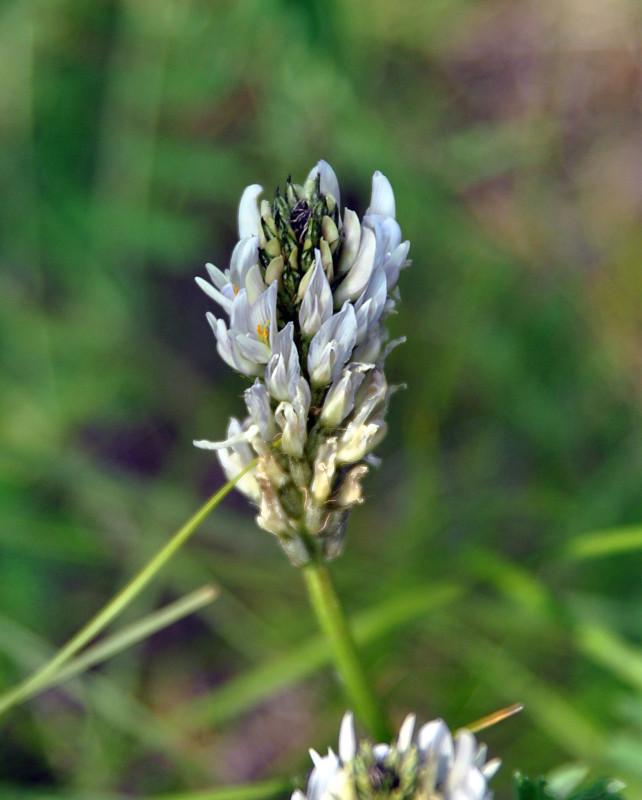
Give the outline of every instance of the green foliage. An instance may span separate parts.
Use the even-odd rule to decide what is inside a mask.
[[[392,334],[408,338],[389,358],[391,381],[409,385],[392,400],[382,465],[365,486],[367,501],[351,518],[344,557],[333,568],[379,691],[397,724],[411,710],[424,720],[442,715],[453,728],[521,699],[526,711],[481,735],[505,766],[492,782],[497,798],[508,797],[513,769],[541,775],[565,757],[626,781],[628,797],[642,796],[642,694],[640,682],[640,414],[636,384],[639,281],[639,222],[632,183],[638,144],[628,31],[636,24],[629,4],[545,6],[465,0],[431,2],[241,0],[237,2],[108,0],[8,0],[0,10],[0,607],[0,692],[43,663],[114,595],[223,481],[214,458],[191,447],[193,438],[220,438],[230,415],[241,413],[243,382],[222,368],[204,314],[211,306],[192,281],[206,260],[225,268],[235,239],[236,204],[245,185],[258,181],[270,192],[290,174],[300,180],[320,156],[334,165],[348,205],[363,213],[375,168],[390,177],[413,265],[401,274],[401,311],[391,322]],[[220,598],[190,618],[7,714],[0,743],[1,796],[142,796],[185,793],[307,770],[307,747],[333,746],[345,703],[304,602],[304,587],[273,541],[256,529],[244,500],[231,496],[122,617],[128,626],[208,582],[220,587]]]
[[[535,781],[528,777],[517,773],[514,778],[515,788],[515,800],[625,800],[624,796],[616,782],[604,779],[598,781],[589,786],[584,787],[562,796],[552,791],[545,779],[541,777]]]

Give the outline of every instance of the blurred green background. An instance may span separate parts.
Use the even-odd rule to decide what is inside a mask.
[[[224,480],[215,458],[192,447],[192,438],[222,438],[228,416],[242,414],[243,381],[220,362],[204,314],[212,305],[193,282],[207,260],[226,268],[236,236],[236,205],[245,184],[260,182],[268,195],[291,174],[299,182],[320,157],[330,161],[339,177],[343,203],[363,214],[375,168],[390,178],[413,265],[401,275],[401,310],[388,327],[409,339],[387,361],[391,380],[408,386],[392,400],[381,468],[366,481],[367,502],[350,519],[346,552],[332,570],[363,644],[366,663],[396,725],[411,710],[423,721],[442,715],[454,728],[517,700],[527,710],[481,736],[505,763],[494,783],[497,797],[508,798],[512,770],[539,773],[572,761],[628,781],[630,799],[642,796],[642,654],[640,557],[639,276],[640,244],[638,7],[632,1],[410,0],[395,5],[384,0],[157,0],[5,2],[0,9],[0,664],[0,689],[17,681],[78,629]],[[233,494],[124,617],[129,622],[209,581],[221,588],[217,602],[89,673],[8,713],[0,737],[0,795],[4,798],[165,793],[306,772],[308,747],[334,746],[345,703],[306,605],[303,584],[274,541],[257,529],[243,497]]]

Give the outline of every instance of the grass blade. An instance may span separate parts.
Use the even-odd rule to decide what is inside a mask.
[[[111,601],[42,667],[31,676],[0,697],[0,714],[6,711],[14,705],[39,692],[48,685],[55,673],[120,614],[151,581],[161,569],[181,547],[209,514],[231,490],[239,479],[254,466],[256,462],[252,462],[231,481],[226,484],[205,503],[173,536],[169,541]]]
[[[57,671],[46,684],[42,684],[41,689],[49,688],[77,675],[134,645],[212,602],[218,595],[218,590],[212,586],[205,586],[129,625],[90,648]]]

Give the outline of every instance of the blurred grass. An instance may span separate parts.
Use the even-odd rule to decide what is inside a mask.
[[[236,203],[245,184],[260,181],[269,193],[290,174],[300,179],[320,156],[337,170],[346,205],[364,211],[371,173],[380,168],[394,183],[399,219],[415,263],[401,275],[402,307],[390,327],[409,341],[390,358],[391,380],[409,384],[392,402],[383,466],[368,482],[369,501],[353,515],[346,553],[334,569],[349,611],[382,631],[364,643],[368,665],[397,722],[411,709],[423,720],[441,715],[455,728],[513,700],[527,703],[523,714],[483,733],[492,753],[504,758],[495,794],[507,798],[512,769],[541,773],[570,758],[628,781],[631,798],[642,791],[642,696],[640,684],[640,432],[638,366],[640,220],[635,5],[617,0],[607,7],[458,0],[404,3],[274,0],[230,2],[14,0],[0,8],[0,242],[0,611],[0,687],[11,684],[75,632],[224,480],[214,460],[190,447],[192,438],[220,436],[228,415],[241,413],[242,382],[221,365],[203,316],[209,304],[192,282],[206,260],[225,266],[235,239]],[[221,599],[189,620],[8,716],[0,745],[3,796],[179,792],[307,770],[307,748],[334,745],[344,702],[332,675],[306,649],[317,635],[296,576],[240,498],[230,498],[126,618],[129,622],[209,581],[221,586]],[[386,621],[411,590],[420,599],[445,580],[467,590],[399,626]],[[190,708],[215,708],[226,697],[236,711],[205,726],[172,727]],[[244,702],[243,682],[282,662],[281,679]]]

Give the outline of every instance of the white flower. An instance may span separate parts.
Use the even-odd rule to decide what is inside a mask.
[[[291,559],[303,560],[321,554],[329,559],[340,552],[349,507],[362,501],[361,481],[367,471],[363,461],[386,433],[385,412],[390,391],[383,375],[387,334],[382,325],[398,299],[397,282],[401,268],[407,264],[408,242],[403,243],[391,183],[379,172],[374,172],[370,204],[362,221],[349,208],[342,211],[338,179],[329,164],[320,160],[301,187],[287,181],[283,195],[277,190],[273,203],[259,199],[263,188],[255,183],[243,192],[238,211],[239,238],[226,271],[208,263],[209,281],[197,277],[198,286],[219,306],[215,314],[207,313],[220,357],[235,370],[255,381],[244,393],[248,418],[231,423],[226,440],[220,442],[198,441],[197,446],[216,451],[229,478],[257,457],[261,460],[238,487],[259,506],[258,524],[276,535]]]
[[[372,744],[366,741],[357,742],[352,713],[348,711],[343,717],[339,737],[338,756],[331,749],[323,758],[315,750],[310,751],[314,766],[309,778],[306,793],[298,790],[293,793],[291,800],[355,800],[362,797],[371,800],[390,798],[390,789],[395,788],[399,797],[436,800],[484,800],[491,797],[486,784],[500,766],[498,758],[486,763],[486,746],[478,746],[473,734],[465,730],[459,731],[454,738],[443,720],[435,720],[421,727],[414,738],[415,715],[408,715],[401,726],[396,741],[391,744]]]
[[[227,431],[228,438],[224,442],[216,443],[203,440],[194,442],[195,446],[205,449],[217,450],[220,463],[228,480],[232,480],[254,460],[255,456],[248,443],[259,433],[258,426],[249,424],[248,420],[242,425],[236,418],[231,417]],[[261,493],[253,471],[250,471],[240,479],[236,485],[239,490],[256,503],[260,500]]]
[[[323,268],[320,250],[316,250],[315,265],[306,275],[304,279],[311,275],[310,279],[306,286],[299,314],[300,327],[303,334],[312,337],[326,321],[331,317],[333,309],[333,297],[331,289]],[[303,287],[304,280],[301,284]]]
[[[347,300],[341,311],[330,317],[319,329],[310,343],[307,362],[308,369],[312,386],[317,387],[329,386],[336,378],[349,359],[356,342],[357,323],[354,308]]]

